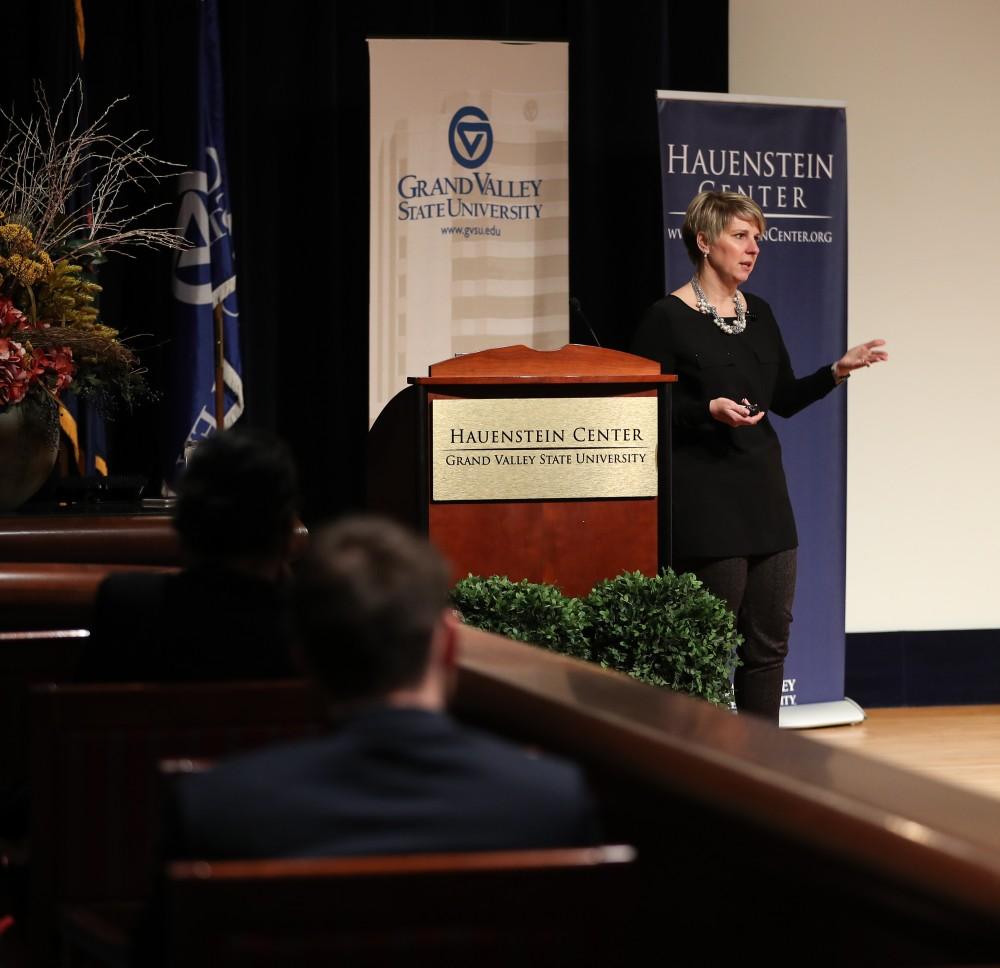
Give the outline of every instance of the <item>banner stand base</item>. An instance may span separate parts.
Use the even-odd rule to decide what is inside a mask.
[[[779,726],[783,729],[807,729],[843,725],[855,725],[864,721],[866,717],[864,710],[855,702],[848,697],[843,700],[782,707],[779,712]]]

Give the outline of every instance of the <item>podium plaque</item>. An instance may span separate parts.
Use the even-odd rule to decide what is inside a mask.
[[[455,581],[470,573],[551,582],[568,594],[585,595],[596,581],[635,569],[651,575],[670,560],[669,386],[677,377],[661,375],[658,362],[613,350],[572,345],[548,352],[516,346],[467,355],[433,365],[427,377],[411,378],[411,386],[397,395],[373,426],[369,440],[369,506],[423,530],[451,562]]]

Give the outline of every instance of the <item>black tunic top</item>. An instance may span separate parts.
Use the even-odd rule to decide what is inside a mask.
[[[745,398],[767,411],[787,418],[828,393],[836,385],[829,364],[807,377],[796,378],[772,311],[766,302],[747,293],[748,327],[738,336],[724,333],[706,316],[672,295],[656,303],[646,312],[633,341],[631,351],[662,363],[663,372],[678,374],[673,397],[673,559],[700,557],[718,558],[765,554],[797,547],[797,535],[782,464],[780,443],[768,415],[754,427],[731,428],[709,416],[709,401],[719,396],[739,401]]]

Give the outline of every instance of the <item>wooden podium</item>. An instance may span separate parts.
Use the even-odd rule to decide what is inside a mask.
[[[451,563],[455,581],[470,573],[556,583],[566,594],[583,595],[598,581],[634,569],[651,575],[670,561],[670,385],[677,377],[661,374],[658,362],[622,352],[570,344],[557,351],[538,351],[519,345],[461,356],[431,366],[427,377],[416,378],[385,407],[369,434],[368,493],[370,509],[395,517],[425,533]]]

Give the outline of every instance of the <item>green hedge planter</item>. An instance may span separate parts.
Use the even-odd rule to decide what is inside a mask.
[[[669,569],[654,577],[629,572],[599,583],[583,600],[564,596],[555,586],[497,577],[482,578],[470,575],[454,587],[451,600],[469,625],[615,669],[649,684],[669,688],[728,707],[732,700],[731,675],[737,663],[736,650],[742,639],[735,630],[734,619],[723,601],[709,593],[692,574],[678,575]]]

